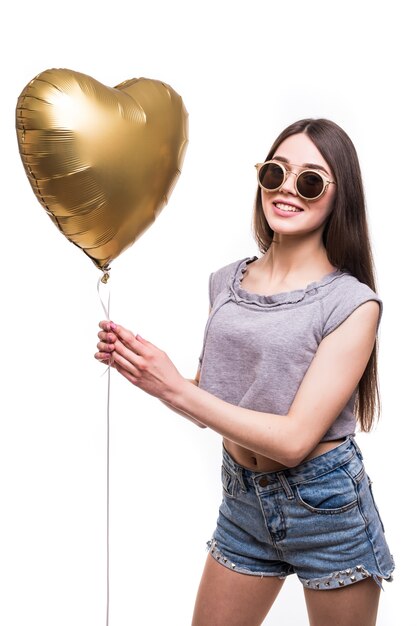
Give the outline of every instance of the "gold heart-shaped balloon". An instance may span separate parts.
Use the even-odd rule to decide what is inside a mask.
[[[105,86],[89,76],[66,69],[50,69],[36,76],[24,89],[18,99],[16,110],[16,124],[20,154],[28,177],[34,192],[50,217],[66,238],[84,251],[101,270],[108,270],[108,264],[137,239],[153,222],[166,203],[180,173],[188,138],[188,116],[180,96],[168,85],[160,81],[142,78],[125,81],[113,88]]]

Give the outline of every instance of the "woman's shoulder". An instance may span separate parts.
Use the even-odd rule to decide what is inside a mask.
[[[251,260],[257,257],[244,257],[222,266],[210,274],[209,284],[210,298],[210,303],[212,305],[216,296],[228,286],[233,280],[241,266]]]
[[[252,258],[248,257],[244,257],[227,264],[213,271],[211,275],[217,277],[223,276],[227,276],[231,274],[233,275],[238,268],[242,263],[246,262]]]
[[[347,272],[340,272],[324,291],[321,300],[322,313],[324,326],[324,335],[326,335],[337,327],[355,310],[362,304],[369,301],[374,300],[380,305],[380,312],[378,326],[380,321],[382,313],[382,301],[377,292],[354,276]]]
[[[361,297],[368,296],[380,300],[378,293],[365,283],[360,281],[359,279],[347,271],[340,271],[334,273],[336,280],[333,280],[329,286],[330,287],[326,295],[331,299],[334,298],[337,300],[340,298],[345,299],[353,297]]]

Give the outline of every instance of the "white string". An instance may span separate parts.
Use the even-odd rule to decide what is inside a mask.
[[[109,487],[110,469],[110,378],[111,368],[109,365],[104,374],[107,372],[108,377],[107,382],[107,496],[106,517],[107,521],[106,530],[107,528],[106,537],[107,571],[107,589],[106,612],[106,626],[109,626],[109,607],[110,585],[110,563],[109,558],[110,554],[109,545],[109,517],[110,491]],[[103,308],[107,320],[110,320],[110,290],[108,286],[107,303],[107,307],[105,304],[101,296],[100,289],[104,288],[103,285],[107,286],[107,279],[104,283],[100,277],[97,284],[97,289],[101,304]]]

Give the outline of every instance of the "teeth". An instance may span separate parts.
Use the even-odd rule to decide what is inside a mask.
[[[278,203],[274,203],[276,207],[280,209],[281,210],[288,212],[302,212],[302,209],[299,209],[286,204]]]

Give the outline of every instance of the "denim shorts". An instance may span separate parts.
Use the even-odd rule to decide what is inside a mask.
[[[361,452],[353,437],[348,437],[344,442],[327,452],[292,468],[274,472],[254,472],[236,463],[224,448],[222,471],[223,495],[216,529],[208,547],[210,554],[225,567],[244,574],[284,578],[295,572],[306,588],[324,590],[343,587],[371,576],[381,587],[381,579],[391,580],[394,562],[385,539],[384,528],[373,498],[370,480],[365,471]]]

